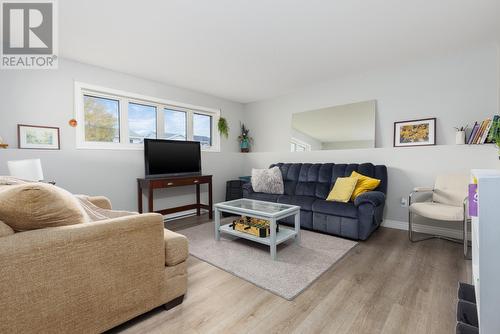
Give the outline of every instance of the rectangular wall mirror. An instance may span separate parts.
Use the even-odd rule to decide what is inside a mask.
[[[329,107],[320,109],[296,113],[292,114],[292,124],[290,146],[292,152],[324,150],[365,148],[375,148],[375,128],[376,100]]]

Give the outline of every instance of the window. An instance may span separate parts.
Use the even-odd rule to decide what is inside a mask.
[[[110,99],[87,95],[84,95],[84,108],[85,140],[89,142],[112,142],[116,143],[120,141],[119,112],[119,101]]]
[[[164,116],[165,138],[172,140],[187,140],[187,117],[186,112],[168,109],[164,109]]]
[[[75,102],[76,118],[78,123],[77,132],[77,148],[104,149],[143,149],[144,138],[155,138],[177,140],[192,140],[200,142],[203,150],[208,151],[219,151],[220,137],[216,131],[215,126],[220,116],[219,110],[196,106],[134,94],[76,82],[75,87]]]
[[[129,103],[128,108],[128,121],[129,139],[129,143],[134,144],[140,144],[144,142],[144,138],[157,138],[156,123],[157,116],[156,115],[156,107],[134,103]]]
[[[295,138],[291,138],[290,144],[291,146],[291,152],[300,152],[311,151],[311,145],[308,144],[302,141]]]
[[[203,114],[194,113],[193,118],[193,140],[200,142],[202,147],[210,147],[212,144],[212,116]]]

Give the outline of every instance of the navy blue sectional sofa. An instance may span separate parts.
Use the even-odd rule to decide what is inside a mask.
[[[243,197],[260,200],[301,206],[301,227],[312,230],[353,239],[366,240],[382,221],[388,180],[386,165],[374,165],[370,163],[356,164],[342,164],[326,163],[322,164],[300,163],[277,163],[269,167],[279,166],[282,174],[284,183],[284,195],[260,193],[254,192],[250,183],[243,184]],[[354,202],[345,203],[325,201],[337,178],[350,176],[353,170],[361,174],[382,180],[377,189],[362,194],[356,198]],[[293,224],[293,216],[281,222],[287,224]]]

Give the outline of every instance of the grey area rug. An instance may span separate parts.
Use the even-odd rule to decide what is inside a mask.
[[[323,273],[355,246],[357,242],[309,231],[301,230],[301,242],[298,246],[293,239],[278,246],[276,261],[271,260],[268,246],[225,234],[221,234],[221,239],[218,243],[214,238],[214,223],[208,223],[178,231],[189,239],[189,251],[191,255],[250,282],[288,300],[292,300],[309,286]],[[233,218],[226,218],[221,224],[230,223]]]

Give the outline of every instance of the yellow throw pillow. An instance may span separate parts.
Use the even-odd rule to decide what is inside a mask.
[[[350,177],[352,178],[356,178],[358,181],[354,190],[352,194],[351,199],[353,202],[356,197],[365,192],[373,190],[378,187],[381,181],[381,180],[369,177],[356,172],[357,171],[353,171]]]
[[[345,177],[341,178],[339,177],[336,181],[333,188],[329,194],[326,200],[329,201],[343,202],[345,203],[349,201],[359,179],[350,177]]]

